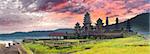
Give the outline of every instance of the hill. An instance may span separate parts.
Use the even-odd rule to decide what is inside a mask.
[[[143,33],[141,34],[148,33],[149,33],[149,26],[150,24],[149,23],[150,13],[142,13],[144,14],[140,14],[128,20],[131,24],[131,29],[136,32]],[[125,22],[122,22],[118,24],[120,27],[121,28],[125,28],[126,26],[127,21],[123,21]],[[113,24],[108,27],[113,28],[115,27],[115,24]]]
[[[17,32],[9,34],[0,34],[0,36],[23,36],[21,37],[26,36],[48,36],[50,33],[55,32],[60,32],[67,33],[65,32],[70,33],[74,32],[74,30],[70,28],[61,28],[63,29],[59,29],[47,31],[37,31],[25,32]]]

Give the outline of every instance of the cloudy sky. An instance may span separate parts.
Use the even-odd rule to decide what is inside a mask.
[[[116,17],[119,17],[120,22],[135,16],[144,12],[150,12],[150,1],[148,0],[0,0],[0,33],[5,33],[20,32],[20,31],[24,32],[36,30],[53,30],[59,28],[73,28],[73,27],[76,22],[80,22],[82,26],[82,23],[85,12],[90,12],[92,21],[93,23],[94,24],[97,19],[100,18],[104,20],[105,23],[105,18],[106,16],[110,17],[110,23],[114,23]]]

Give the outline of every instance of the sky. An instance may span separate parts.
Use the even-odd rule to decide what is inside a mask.
[[[84,14],[87,12],[91,13],[90,14],[93,25],[94,25],[97,19],[100,18],[105,22],[105,19],[108,15],[110,23],[111,24],[115,22],[115,18],[118,17],[120,22],[122,22],[135,16],[142,13],[149,12],[150,12],[150,1],[148,0],[0,0],[0,34],[4,33],[23,32],[33,31],[40,30],[52,30],[60,28],[73,28],[75,23],[78,22],[82,25],[83,21]]]

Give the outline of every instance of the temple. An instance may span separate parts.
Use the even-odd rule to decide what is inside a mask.
[[[76,34],[75,32],[76,36],[100,36],[101,37],[106,36],[104,37],[109,36],[115,37],[114,36],[118,37],[122,37],[125,33],[133,33],[133,31],[131,29],[131,25],[129,21],[127,21],[126,26],[126,28],[120,28],[119,24],[118,26],[119,22],[119,20],[117,17],[116,20],[115,26],[110,26],[109,23],[109,17],[106,17],[106,25],[104,26],[103,20],[100,18],[97,20],[94,26],[92,25],[90,24],[92,24],[91,21],[90,14],[87,12],[84,17],[84,19],[83,26],[79,26],[81,25],[77,22],[75,26],[75,30]]]
[[[76,23],[73,29],[65,29],[60,32],[55,31],[48,36],[57,37],[58,39],[61,38],[67,39],[76,38],[87,38],[92,37],[102,39],[121,38],[127,36],[135,35],[136,33],[137,32],[133,32],[131,29],[131,25],[128,19],[125,24],[126,25],[121,26],[119,22],[119,18],[116,18],[116,23],[112,25],[109,24],[109,17],[106,17],[106,22],[105,22],[106,24],[104,25],[103,21],[100,17],[96,22],[95,25],[92,25],[90,14],[91,13],[86,12],[84,16],[83,25],[82,27],[79,22]]]

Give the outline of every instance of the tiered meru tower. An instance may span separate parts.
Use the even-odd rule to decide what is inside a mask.
[[[105,24],[101,22],[103,21],[99,18],[97,21],[96,26],[96,32],[102,32],[103,28],[103,24]]]
[[[84,17],[84,20],[82,30],[85,34],[85,35],[89,35],[89,34],[92,30],[91,20],[90,16],[91,15],[87,12]]]
[[[106,28],[105,32],[108,32],[109,30],[109,26],[108,28],[109,24],[109,17],[106,17],[106,26],[105,24]]]
[[[80,36],[81,31],[81,27],[79,23],[77,22],[75,25],[75,30],[77,35]]]
[[[116,24],[115,22],[116,26],[115,24],[115,29],[118,30],[120,29],[118,23],[119,23],[119,19],[117,17],[116,19]]]

